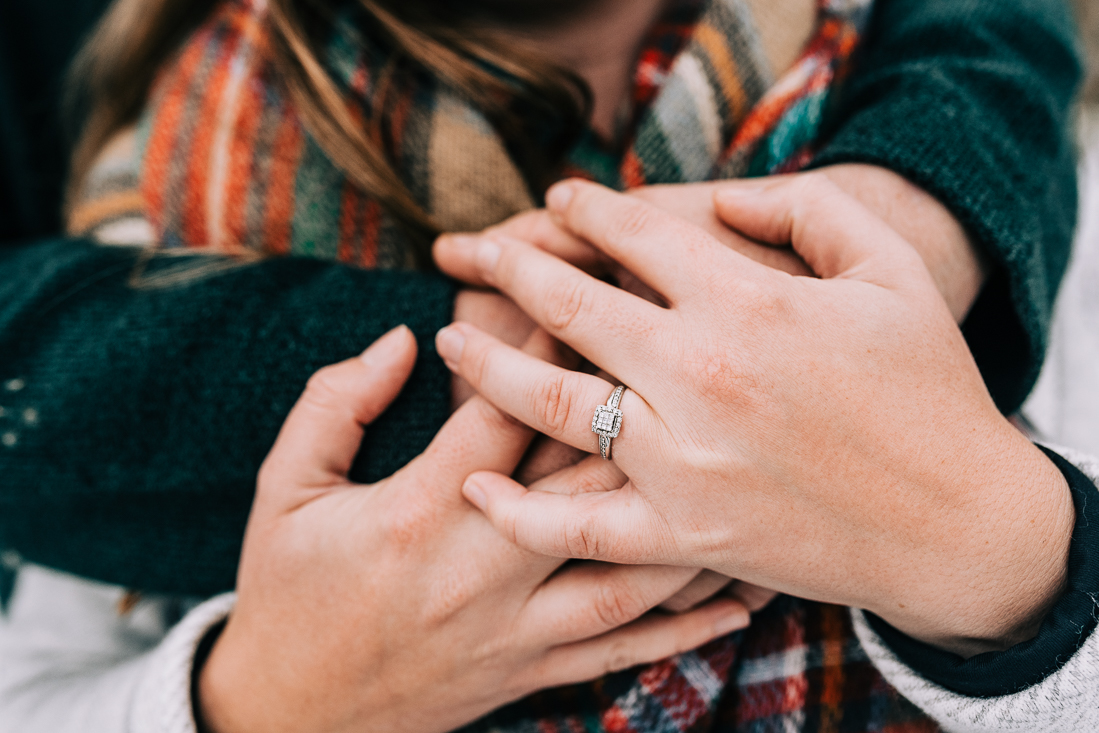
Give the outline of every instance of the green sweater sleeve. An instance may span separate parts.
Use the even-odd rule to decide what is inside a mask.
[[[69,153],[60,98],[69,61],[110,0],[43,0],[30,3],[0,3],[0,551],[15,550],[26,559],[95,579],[151,591],[202,596],[232,587],[257,469],[311,371],[359,352],[391,327],[407,323],[420,339],[421,359],[397,406],[368,431],[354,475],[367,480],[385,476],[417,455],[448,414],[449,375],[433,351],[433,333],[452,319],[453,286],[438,276],[410,273],[370,272],[309,260],[275,260],[170,288],[136,290],[126,285],[136,265],[136,252],[47,237],[60,230],[61,195]],[[151,273],[180,262],[154,262]],[[4,567],[0,563],[0,601],[4,593]]]
[[[407,323],[419,339],[420,357],[411,381],[396,403],[367,433],[353,476],[374,481],[393,472],[420,452],[448,415],[449,374],[434,352],[433,334],[452,319],[453,286],[437,275],[372,271],[295,258],[272,260],[171,286],[136,288],[129,283],[140,256],[134,250],[102,247],[79,241],[57,240],[0,247],[0,543],[31,561],[103,581],[153,591],[200,596],[232,588],[257,469],[312,371],[358,353],[391,327]],[[146,281],[189,262],[161,257],[148,265]]]
[[[998,406],[1007,414],[1017,409],[1034,384],[1043,358],[1053,300],[1069,257],[1077,203],[1074,151],[1070,129],[1072,104],[1081,73],[1071,12],[1062,0],[877,0],[860,57],[850,78],[843,84],[827,124],[830,140],[814,163],[818,166],[860,161],[891,168],[934,195],[952,211],[993,264],[993,273],[962,329]]]

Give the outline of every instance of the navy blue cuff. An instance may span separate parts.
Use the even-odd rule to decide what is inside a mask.
[[[999,697],[1017,692],[1039,683],[1061,668],[1083,644],[1097,626],[1095,598],[1099,592],[1099,491],[1094,483],[1061,456],[1042,448],[1067,478],[1077,515],[1069,555],[1067,590],[1044,620],[1036,637],[1004,651],[981,654],[967,660],[909,637],[873,614],[865,614],[870,626],[905,664],[929,681],[962,695],[980,698]]]

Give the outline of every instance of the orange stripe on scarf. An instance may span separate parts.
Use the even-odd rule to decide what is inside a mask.
[[[242,94],[240,109],[230,145],[228,170],[226,180],[224,219],[226,232],[234,245],[248,246],[247,217],[247,206],[248,192],[254,181],[254,148],[258,138],[258,129],[262,115],[264,90],[257,85],[249,84]]]
[[[199,124],[194,132],[185,182],[185,194],[181,216],[181,224],[185,240],[191,245],[201,247],[210,245],[207,218],[208,211],[207,200],[213,144],[217,129],[216,124]],[[240,42],[239,36],[234,36],[231,42],[219,48],[213,76],[205,86],[199,116],[200,120],[216,120],[224,91],[230,75],[230,64],[224,63],[224,59],[231,58],[236,52]]]
[[[265,250],[277,254],[286,254],[290,252],[292,240],[292,223],[294,214],[296,174],[302,147],[302,131],[296,115],[291,108],[286,108],[271,154],[272,160],[268,186],[264,236]]]
[[[206,47],[213,34],[212,28],[201,33],[189,44],[176,65],[170,67],[165,81],[170,80],[171,84],[163,93],[163,98],[159,105],[155,105],[157,113],[151,124],[142,167],[142,192],[145,198],[150,223],[159,231],[163,231],[167,223],[156,219],[163,215],[165,202],[168,193],[165,189],[176,151],[181,122],[187,105],[187,99],[191,81],[206,52]]]

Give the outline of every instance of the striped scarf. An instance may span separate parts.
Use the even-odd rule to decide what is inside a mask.
[[[135,139],[118,160],[95,168],[70,219],[70,232],[126,243],[137,232],[165,247],[200,247],[220,251],[303,255],[371,268],[411,267],[411,249],[403,231],[381,206],[356,187],[304,127],[277,82],[265,31],[265,0],[226,0],[161,73]],[[653,29],[636,66],[631,133],[612,151],[588,133],[569,154],[564,173],[587,177],[619,190],[650,184],[682,183],[795,170],[809,161],[831,85],[852,53],[870,0],[821,0],[815,31],[791,67],[775,69],[767,19],[751,5],[774,5],[773,18],[795,13],[814,0],[680,0]],[[383,130],[392,162],[413,196],[443,231],[477,231],[537,204],[503,142],[483,115],[436,81],[422,77],[393,101]],[[376,86],[386,76],[390,56],[363,36],[354,6],[336,18],[325,61],[354,115],[369,119]]]
[[[276,82],[263,31],[263,0],[229,0],[189,41],[160,78],[136,136],[112,144],[93,171],[70,221],[71,230],[121,243],[155,242],[162,246],[309,256],[367,267],[409,267],[409,248],[402,231],[380,205],[359,191],[303,126]],[[753,13],[753,0],[684,0],[670,10],[645,43],[635,74],[632,126],[624,144],[614,152],[588,133],[569,154],[565,173],[583,176],[620,190],[650,184],[683,183],[798,170],[810,162],[831,88],[853,52],[871,0],[822,0],[809,40],[787,68],[776,70],[763,13]],[[787,731],[918,733],[938,728],[888,686],[858,646],[846,609],[782,597],[754,617],[751,628],[677,657],[606,677],[593,683],[544,692],[510,706],[469,727],[468,731],[665,733]],[[435,81],[425,79],[396,103],[386,129],[392,160],[416,199],[445,231],[476,231],[535,205],[524,179],[485,117]],[[361,35],[353,12],[338,17],[325,61],[354,113],[365,119],[387,57]],[[782,0],[754,0],[755,9],[782,4]]]

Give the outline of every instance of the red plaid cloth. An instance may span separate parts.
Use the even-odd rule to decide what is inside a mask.
[[[932,733],[941,729],[890,687],[869,661],[855,636],[847,608],[782,596],[756,615],[750,628],[714,642],[698,650],[659,663],[608,676],[596,682],[547,691],[514,704],[471,726],[468,731],[523,733],[855,733]]]

